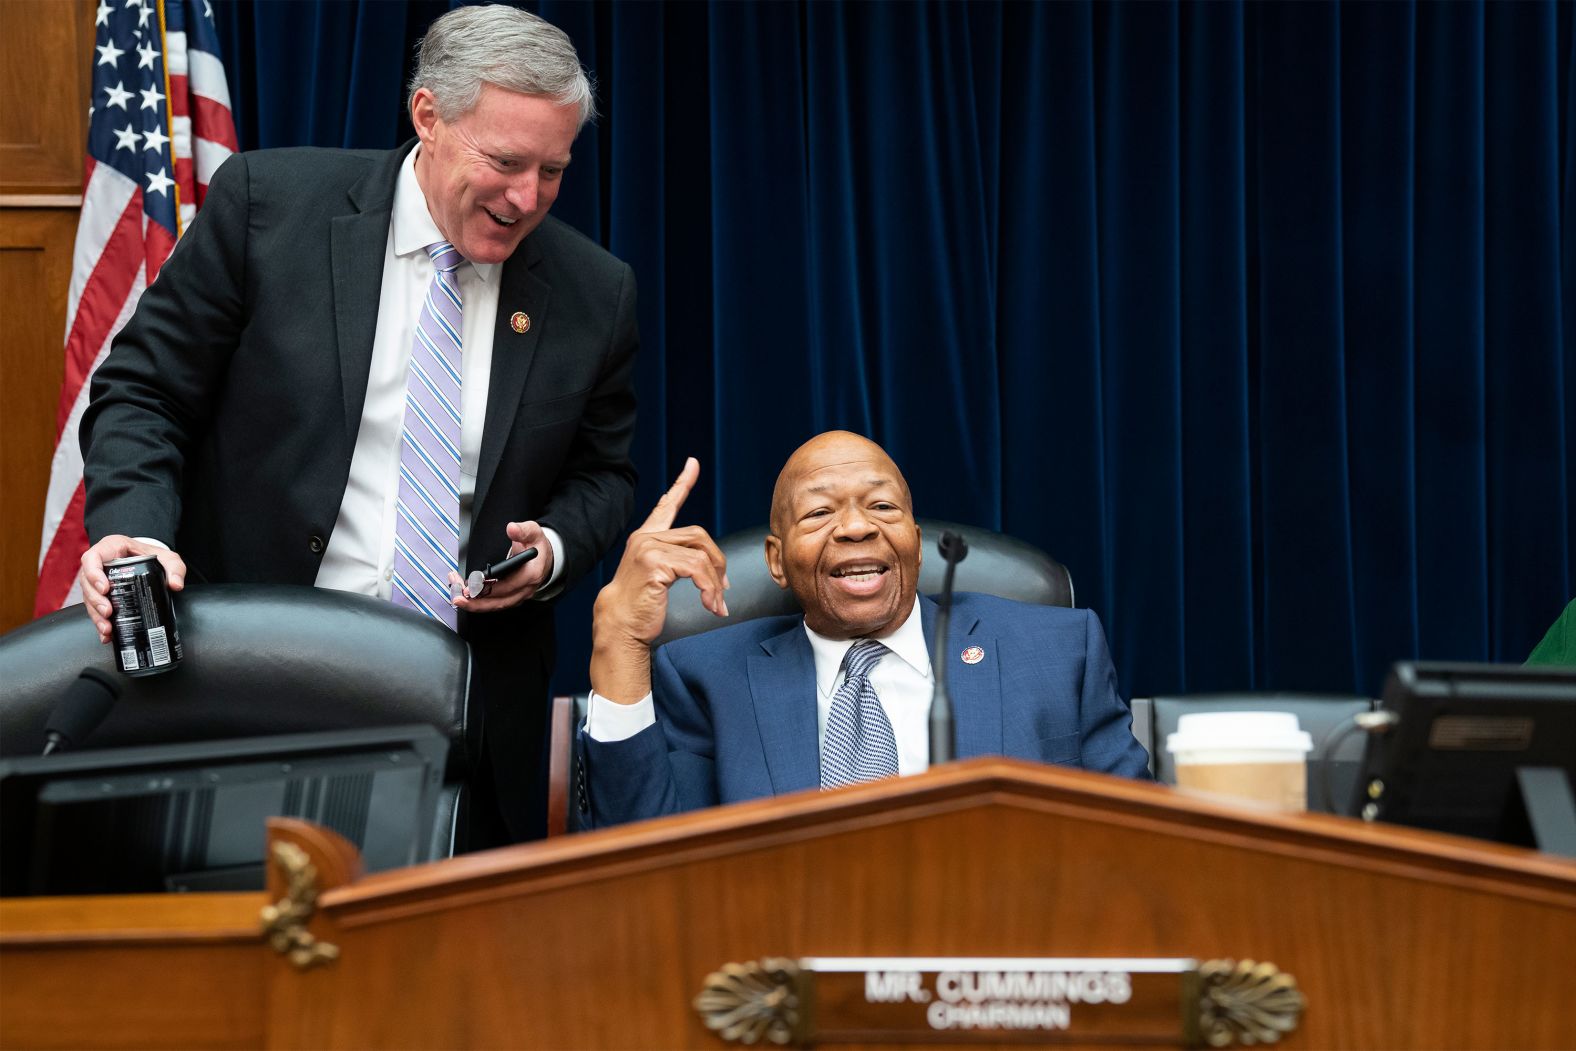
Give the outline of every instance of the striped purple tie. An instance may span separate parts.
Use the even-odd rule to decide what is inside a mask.
[[[408,378],[398,493],[392,602],[440,620],[452,629],[456,624],[456,610],[450,605],[449,572],[458,572],[460,478],[462,302],[455,270],[465,261],[450,243],[443,240],[426,248],[436,269],[418,320]]]

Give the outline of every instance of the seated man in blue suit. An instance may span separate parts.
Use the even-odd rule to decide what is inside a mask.
[[[929,762],[928,717],[934,656],[928,646],[937,604],[916,594],[922,543],[907,484],[897,466],[877,444],[849,432],[826,432],[791,455],[775,485],[765,554],[770,575],[798,598],[805,614],[737,623],[650,650],[664,623],[667,591],[680,577],[692,579],[711,613],[727,617],[725,557],[700,527],[671,527],[700,470],[693,458],[628,544],[618,570],[595,602],[590,708],[583,734],[591,823],[600,826],[724,803],[923,770]],[[1100,622],[1090,611],[1029,605],[981,595],[957,594],[945,649],[958,757],[997,754],[1145,778],[1147,755],[1132,733],[1130,712],[1120,698]]]

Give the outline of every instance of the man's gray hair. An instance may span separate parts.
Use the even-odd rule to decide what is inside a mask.
[[[432,92],[439,118],[452,122],[476,105],[484,82],[529,95],[546,96],[560,105],[578,105],[581,127],[596,116],[594,89],[567,34],[534,14],[501,5],[459,7],[435,20],[417,47],[417,64],[407,99],[407,107],[416,90],[424,87]]]

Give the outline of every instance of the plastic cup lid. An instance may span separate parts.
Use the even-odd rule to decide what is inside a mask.
[[[1179,718],[1176,731],[1167,735],[1167,750],[1172,753],[1189,751],[1234,749],[1311,751],[1313,746],[1310,734],[1300,729],[1296,714],[1288,712],[1227,711],[1186,714]]]

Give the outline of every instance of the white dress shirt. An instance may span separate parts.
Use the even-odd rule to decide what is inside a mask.
[[[408,372],[415,330],[434,269],[425,247],[443,239],[430,214],[413,168],[420,146],[405,157],[397,179],[384,262],[374,342],[365,401],[342,504],[315,581],[316,586],[389,598],[392,588],[399,469]],[[487,405],[501,265],[465,262],[456,271],[463,301],[459,564],[466,566],[478,462]],[[511,545],[506,536],[480,538],[485,562],[502,560]],[[561,574],[563,559],[562,539],[551,529],[545,531],[554,553],[551,583]]]
[[[932,687],[932,672],[917,597],[909,615],[893,634],[880,640],[889,650],[868,676],[893,727],[899,758],[899,773],[905,776],[928,769],[929,739],[928,724]],[[591,692],[588,704],[586,731],[595,741],[610,742],[628,739],[656,722],[654,696],[649,693],[633,704],[620,704]],[[825,728],[835,693],[845,677],[842,666],[844,656],[855,640],[829,639],[804,626],[813,654],[816,674],[818,747],[824,746]]]

